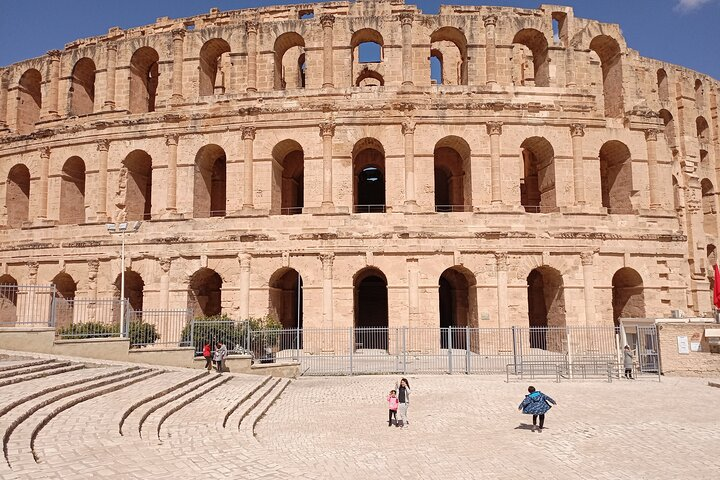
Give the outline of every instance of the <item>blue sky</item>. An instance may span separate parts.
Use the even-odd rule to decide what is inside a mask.
[[[440,4],[486,4],[536,8],[542,3],[569,5],[574,7],[576,16],[620,24],[629,47],[639,50],[642,55],[682,65],[710,75],[720,80],[720,0],[543,0],[476,0],[416,1],[406,0],[406,3],[418,5],[425,13],[437,13]],[[214,6],[224,10],[247,8],[254,6],[305,2],[301,1],[263,0],[242,1],[218,0],[0,0],[0,66],[41,55],[50,49],[61,49],[65,43],[80,38],[103,34],[112,26],[127,28],[153,23],[160,16],[183,17],[205,12]]]

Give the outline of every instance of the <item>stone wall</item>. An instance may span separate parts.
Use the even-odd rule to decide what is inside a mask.
[[[658,330],[660,349],[662,372],[666,375],[697,376],[716,376],[720,374],[720,353],[712,353],[708,340],[704,333],[706,329],[718,329],[718,323],[668,323],[664,322],[658,324]],[[691,351],[687,354],[679,354],[678,341],[679,336],[687,337],[689,342],[700,342],[700,351]]]

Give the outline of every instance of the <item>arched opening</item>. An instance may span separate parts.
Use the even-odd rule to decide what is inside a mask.
[[[125,277],[124,298],[128,301],[130,310],[141,312],[143,310],[144,292],[144,282],[142,278],[138,273],[131,270],[126,270]],[[122,278],[119,273],[114,283],[115,292],[114,296],[116,299],[120,299],[121,293],[121,286]]]
[[[125,205],[126,220],[131,221],[151,219],[152,168],[152,159],[147,152],[140,150],[134,150],[123,160],[123,165],[126,170]]]
[[[521,145],[523,161],[523,177],[520,181],[521,204],[527,213],[545,213],[557,210],[557,197],[555,175],[554,148],[544,137],[532,137],[525,140]]]
[[[229,57],[230,47],[227,41],[218,38],[214,38],[204,43],[200,51],[199,68],[199,96],[219,95],[224,94],[226,86],[228,83],[227,78],[231,70]]]
[[[470,174],[471,164],[471,154],[469,144],[463,139],[456,136],[448,136],[440,140],[435,146],[434,152],[435,208],[437,212],[458,212],[466,211],[472,204],[471,194],[472,190]]]
[[[17,321],[17,299],[18,295],[17,280],[10,275],[6,274],[0,276],[0,326],[14,326]]]
[[[430,39],[431,43],[430,50],[430,56],[440,63],[440,72],[438,84],[449,85],[467,85],[467,40],[464,34],[456,28],[452,27],[442,27],[432,33]]]
[[[717,250],[714,244],[708,244],[706,247],[706,257],[707,259],[706,272],[709,283],[709,290],[711,293],[714,292],[714,284],[715,280],[714,265],[718,262],[717,254]]]
[[[276,145],[272,150],[273,161],[273,203],[272,213],[287,215],[301,214],[304,206],[304,154],[301,145],[293,140],[284,140]]]
[[[431,72],[430,76],[431,80],[431,85],[443,85],[443,57],[441,52],[435,49],[431,49],[430,54],[430,66]]]
[[[159,73],[158,68],[159,55],[152,47],[142,47],[135,51],[131,58],[130,69],[129,109],[131,113],[143,113],[155,111],[155,102],[158,83],[158,77]]]
[[[6,200],[7,226],[11,228],[20,228],[24,222],[29,221],[30,176],[29,168],[22,164],[17,164],[10,169],[6,184]]]
[[[590,49],[594,51],[599,57],[601,64],[605,113],[605,117],[618,118],[622,118],[624,114],[622,60],[622,56],[618,42],[614,38],[604,35],[599,35],[592,40],[590,44]]]
[[[296,32],[287,32],[276,38],[274,45],[274,89],[279,90],[297,88],[302,88],[304,85],[305,43],[304,38]]]
[[[383,62],[384,52],[384,43],[382,35],[378,31],[368,28],[364,28],[353,33],[350,44],[352,55],[351,61],[352,65],[351,78],[355,78],[354,84],[357,86],[371,86],[384,85],[384,81],[381,81],[382,77],[375,69]],[[368,71],[374,71],[374,77],[365,72]],[[374,83],[367,83],[369,78],[374,78]]]
[[[700,79],[696,79],[694,87],[695,98],[696,104],[697,109],[701,110],[704,109],[704,88],[703,83]]]
[[[682,199],[683,197],[682,190],[677,179],[675,175],[672,175],[673,199],[673,205],[676,212],[682,211],[683,207],[683,203]]]
[[[96,67],[93,61],[89,58],[85,57],[77,61],[71,74],[71,84],[69,94],[69,114],[79,116],[93,113],[95,96],[95,85]]]
[[[477,327],[477,304],[475,284],[475,277],[471,272],[463,267],[456,266],[446,269],[439,278],[439,303],[440,325],[441,329],[454,328]],[[452,338],[452,349],[465,349],[467,345],[466,340],[466,333],[463,329],[448,335],[445,331],[441,331],[441,348],[450,348],[449,339]]]
[[[698,140],[701,144],[707,144],[709,141],[709,127],[708,123],[704,117],[700,116],[696,118],[696,132]]]
[[[193,205],[193,214],[195,218],[220,217],[225,216],[226,212],[226,155],[223,149],[217,145],[211,144],[202,147],[195,156],[195,171]]]
[[[59,212],[59,224],[81,224],[85,222],[85,182],[86,170],[84,161],[80,157],[74,156],[66,161],[62,170]]]
[[[357,87],[375,87],[384,86],[384,79],[381,74],[375,71],[364,68],[357,77],[356,84]]]
[[[561,273],[555,269],[547,266],[542,266],[532,270],[527,278],[528,304],[528,315],[530,331],[530,347],[557,352],[565,352],[566,335],[563,330],[566,326],[566,316],[563,279]]]
[[[621,214],[628,214],[633,213],[631,198],[633,190],[631,156],[628,147],[620,141],[609,141],[602,145],[599,153],[600,165],[602,200],[602,205],[608,209],[608,213]]]
[[[717,217],[716,196],[712,182],[709,179],[705,178],[701,182],[701,186],[702,198],[701,202],[703,215],[703,227],[705,235],[714,239],[717,239]]]
[[[553,43],[556,45],[567,46],[568,35],[567,14],[564,12],[552,12],[551,17],[553,25]]]
[[[291,268],[282,268],[274,273],[269,282],[269,310],[271,314],[275,314],[282,325],[283,329],[291,329],[302,328],[302,316],[303,312],[302,303],[301,280],[299,273],[295,270]]]
[[[354,200],[354,213],[385,213],[385,152],[380,142],[372,138],[366,138],[357,142],[353,150]]]
[[[620,318],[646,318],[643,284],[642,278],[637,271],[629,267],[625,267],[618,270],[614,275],[612,279],[612,295],[613,317],[614,325],[618,327]]]
[[[53,279],[51,283],[55,285],[55,315],[56,329],[61,329],[72,325],[74,316],[74,305],[75,295],[77,288],[77,284],[69,274],[63,272],[56,275]]]
[[[661,102],[665,102],[669,100],[669,91],[668,78],[667,74],[665,70],[661,68],[657,70],[657,87],[659,99]]]
[[[535,29],[523,29],[517,32],[513,40],[513,44],[524,46],[526,48],[520,48],[521,53],[518,63],[520,84],[541,87],[546,87],[550,85],[550,73],[548,53],[548,45],[546,37],[539,31]],[[524,68],[526,63],[532,63],[532,70]]]
[[[40,114],[42,106],[42,96],[41,91],[42,77],[39,71],[35,69],[28,69],[21,77],[18,84],[17,123],[17,133],[22,134],[28,134],[34,131],[36,122],[40,119]]]
[[[220,315],[222,311],[222,300],[221,296],[223,280],[218,273],[213,270],[206,268],[202,268],[194,273],[190,279],[188,297],[188,308],[193,312],[193,318]]]
[[[664,124],[664,132],[666,140],[668,145],[671,149],[676,147],[674,120],[672,115],[669,111],[665,109],[661,109],[658,113]]]
[[[388,318],[388,303],[387,280],[384,274],[376,268],[370,267],[362,270],[355,275],[353,284],[354,288],[354,311],[355,349],[372,349],[387,350]]]

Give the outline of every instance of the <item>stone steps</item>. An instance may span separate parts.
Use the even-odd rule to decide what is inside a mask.
[[[61,366],[57,368],[45,370],[37,373],[24,375],[20,377],[16,377],[0,381],[0,387],[11,385],[47,377],[66,373],[87,368],[82,364],[71,364],[67,366]]]
[[[71,366],[71,362],[58,362],[52,361],[41,364],[24,367],[4,372],[0,372],[0,381],[14,377],[22,376],[59,368]]]

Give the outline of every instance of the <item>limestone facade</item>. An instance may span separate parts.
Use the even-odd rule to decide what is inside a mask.
[[[544,4],[534,10],[481,6],[442,6],[439,15],[427,15],[400,0],[304,4],[210,13],[182,19],[161,18],[153,24],[71,42],[62,49],[0,69],[0,225],[0,283],[55,284],[65,298],[107,298],[119,295],[119,237],[107,234],[105,222],[144,221],[138,232],[127,236],[126,293],[134,307],[143,309],[192,308],[199,314],[225,313],[236,319],[275,312],[286,327],[295,327],[300,303],[304,327],[472,325],[482,327],[562,325],[612,325],[618,317],[666,316],[673,308],[700,315],[711,310],[710,284],[718,235],[717,164],[720,154],[717,80],[682,67],[643,57],[627,46],[618,26],[575,17],[572,8]],[[376,47],[380,58],[363,59],[363,46]],[[298,302],[298,273],[302,280],[302,302]],[[434,61],[441,73],[430,73]]]

